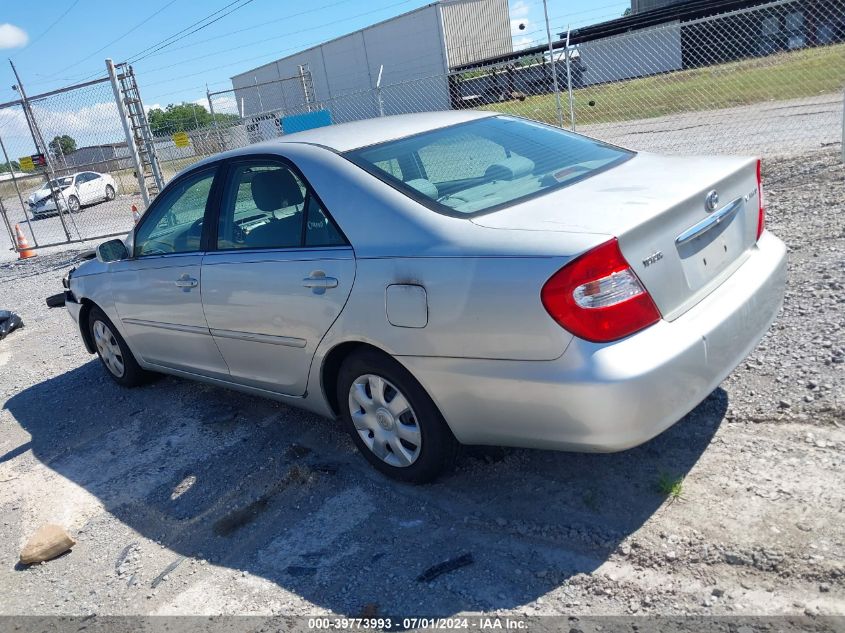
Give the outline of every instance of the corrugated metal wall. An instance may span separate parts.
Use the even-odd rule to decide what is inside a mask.
[[[512,51],[507,0],[448,0],[426,6],[232,77],[239,112],[246,116],[264,112],[298,113],[305,109],[305,101],[301,81],[277,81],[299,75],[299,65],[306,65],[310,71],[317,102],[329,102],[334,120],[338,122],[378,115],[378,102],[372,93],[382,65],[383,106],[385,115],[412,111],[448,109],[450,105],[448,82],[445,77],[452,66]],[[429,92],[423,104],[418,95],[414,103],[408,103],[405,94],[397,85],[405,81],[443,76],[442,89]]]
[[[255,88],[256,84],[297,76],[301,65],[306,65],[310,71],[317,102],[330,101],[334,120],[339,121],[358,119],[378,115],[378,105],[372,94],[362,94],[375,88],[380,68],[383,64],[382,85],[387,86],[410,80],[445,75],[448,69],[443,43],[437,5],[429,5],[416,10],[232,77],[239,109],[246,115],[273,110],[292,113],[302,111],[305,103],[301,82],[293,80]],[[444,79],[443,94],[430,94],[430,109],[449,108],[448,87]],[[385,115],[408,111],[396,100],[385,99]]]
[[[453,68],[494,56],[512,52],[508,0],[448,0],[440,4],[449,67]]]

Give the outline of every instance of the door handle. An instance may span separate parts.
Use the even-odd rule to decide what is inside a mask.
[[[312,276],[303,279],[302,285],[308,288],[323,289],[338,287],[338,280],[332,277],[318,276]]]
[[[198,279],[193,278],[186,274],[182,274],[174,283],[176,287],[183,288],[192,288],[198,286]]]

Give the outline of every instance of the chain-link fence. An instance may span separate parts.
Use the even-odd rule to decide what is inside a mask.
[[[235,84],[231,90],[207,93],[208,108],[187,108],[185,118],[163,126],[150,119],[152,153],[157,156],[165,181],[201,157],[313,127],[389,115],[448,109],[488,109],[543,121],[635,149],[684,154],[720,153],[768,155],[789,154],[841,144],[843,130],[843,88],[845,84],[845,0],[778,0],[703,18],[677,20],[610,35],[595,27],[586,33],[562,34],[549,51],[537,49],[440,75],[381,84],[381,72],[370,90],[350,92],[327,86],[324,94],[314,88],[310,69],[303,64],[296,76],[260,83]],[[127,141],[140,139],[139,126],[147,130],[137,90],[125,89],[126,68],[110,88],[107,78],[29,99],[30,116],[21,102],[0,105],[0,139],[5,141],[10,161],[33,154],[34,122],[48,145],[59,138],[48,154],[57,177],[88,170],[112,177],[118,201],[83,207],[82,212],[35,221],[28,197],[46,181],[46,169],[20,174],[14,183],[0,173],[0,197],[12,225],[25,222],[37,244],[95,237],[127,230],[131,226],[130,201],[138,202],[138,185]],[[60,139],[70,135],[76,146],[70,151]]]
[[[360,92],[332,95],[315,94],[301,76],[209,94],[209,106],[216,115],[213,126],[190,133],[199,140],[190,151],[197,155],[238,147],[314,125],[344,122],[385,115],[463,108],[489,109],[547,122],[636,149],[675,153],[741,153],[767,155],[791,153],[841,143],[843,92],[845,85],[845,2],[841,0],[782,0],[704,18],[671,22],[607,37],[575,39],[566,47],[565,34],[554,45],[553,53],[537,52],[438,76],[395,83]]]
[[[125,233],[132,225],[131,204],[138,201],[138,184],[114,92],[108,77],[0,105],[0,138],[3,148],[0,158],[0,200],[6,216],[1,240],[9,238],[13,244],[0,243],[3,251],[15,245],[14,226],[19,226],[30,246],[37,248],[56,244],[83,241],[104,236]],[[12,235],[5,235],[10,226]]]

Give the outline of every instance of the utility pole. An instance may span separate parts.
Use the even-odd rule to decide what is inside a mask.
[[[64,217],[64,213],[61,208],[60,198],[65,201],[65,206],[70,215],[70,209],[61,187],[55,187],[55,172],[49,150],[42,136],[36,120],[33,114],[23,86],[15,66],[11,59],[9,61],[17,82],[16,87],[20,95],[25,114],[28,120],[30,129],[36,149],[36,153],[44,154],[47,169],[48,185],[51,190],[51,196],[55,202],[59,218],[68,242],[72,239]],[[75,227],[75,220],[71,219]]]
[[[11,59],[8,60],[13,70],[17,83],[13,88],[21,95],[22,105],[24,112],[26,121],[35,145],[36,153],[41,153],[42,150],[39,146],[35,131],[33,127],[33,123],[30,118],[29,108],[25,93],[20,81],[20,79],[16,69]]]
[[[553,88],[555,95],[556,109],[559,127],[563,128],[563,116],[555,62],[548,11],[547,0],[543,0],[545,23],[547,34],[548,47],[550,59],[553,81]]]

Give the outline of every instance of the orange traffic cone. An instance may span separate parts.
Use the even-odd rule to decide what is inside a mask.
[[[29,245],[27,240],[19,225],[16,223],[15,228],[17,244],[17,248],[19,252],[19,259],[24,259],[34,257],[38,254],[29,248]]]
[[[137,224],[139,221],[141,216],[140,215],[138,211],[137,206],[133,204],[132,206],[131,204],[131,211],[134,223]]]

